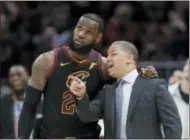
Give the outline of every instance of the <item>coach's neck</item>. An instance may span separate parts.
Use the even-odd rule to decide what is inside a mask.
[[[119,77],[117,77],[117,80],[121,80],[123,77],[127,75],[132,71],[136,69],[137,69],[137,65],[132,63],[128,64],[127,63],[125,67],[123,67],[123,71]]]

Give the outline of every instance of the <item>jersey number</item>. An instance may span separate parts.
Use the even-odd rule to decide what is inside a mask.
[[[76,106],[75,97],[70,90],[68,90],[63,93],[62,110],[63,115],[64,114],[68,114],[72,115],[76,112],[75,111]]]
[[[63,95],[63,99],[61,109],[61,113],[66,114],[74,115],[73,114],[75,113],[76,105],[75,97],[70,90],[68,90],[64,92]],[[70,76],[74,76],[80,78],[80,79],[84,79],[90,76],[90,74],[86,71],[78,71],[76,72],[75,72],[69,75],[67,81],[66,80],[66,84],[67,88],[69,88],[71,83],[71,78],[69,78]]]

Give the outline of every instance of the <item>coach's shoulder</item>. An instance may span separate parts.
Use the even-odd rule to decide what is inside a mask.
[[[156,88],[156,91],[164,91],[162,90],[167,91],[168,89],[168,84],[166,80],[164,79],[158,78],[160,79],[154,79],[153,82]]]
[[[155,84],[158,84],[161,85],[159,84],[164,85],[168,85],[167,81],[165,79],[159,78],[157,79],[152,79]]]
[[[145,81],[143,82],[147,85],[149,85],[149,87],[162,87],[163,86],[168,88],[168,84],[166,80],[161,78],[156,78],[158,79],[144,79]]]

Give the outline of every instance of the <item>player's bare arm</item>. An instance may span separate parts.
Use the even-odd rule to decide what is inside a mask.
[[[19,123],[18,134],[19,138],[23,138],[28,139],[30,135],[31,131],[33,127],[33,123],[35,116],[37,108],[41,100],[41,94],[47,82],[48,75],[50,71],[54,61],[54,55],[53,51],[49,51],[51,52],[44,53],[39,56],[35,61],[32,67],[32,75],[29,80],[28,83],[26,90],[25,98],[21,114],[20,113]]]
[[[43,90],[46,84],[48,76],[49,73],[54,61],[54,55],[53,51],[48,52],[44,53],[39,56],[38,57],[35,61],[32,67],[32,74],[28,82],[28,86],[29,85],[32,87],[41,91]]]

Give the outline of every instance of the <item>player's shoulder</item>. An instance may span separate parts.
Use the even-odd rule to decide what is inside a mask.
[[[42,53],[38,56],[37,57],[34,62],[32,66],[32,70],[35,70],[36,72],[40,70],[43,70],[44,72],[49,71],[54,63],[55,59],[55,54],[53,50],[50,51]]]
[[[92,51],[94,52],[94,54],[96,54],[98,56],[98,60],[101,62],[101,64],[103,64],[103,65],[107,63],[107,60],[106,57],[103,56],[101,53],[93,49]],[[94,56],[95,56],[95,55]]]
[[[34,63],[42,62],[46,61],[50,61],[50,62],[55,59],[54,58],[55,53],[54,50],[53,50],[46,52],[42,53],[39,55],[37,57]]]
[[[106,57],[104,56],[99,52],[93,49],[94,53],[98,55],[102,63],[106,63],[107,61]]]
[[[55,53],[56,49],[52,50],[51,50],[47,52],[45,52],[41,54],[43,57],[52,58],[53,58],[53,57]]]
[[[95,54],[101,57],[102,57],[102,56],[101,52],[98,51],[94,49],[92,49],[94,55]]]

